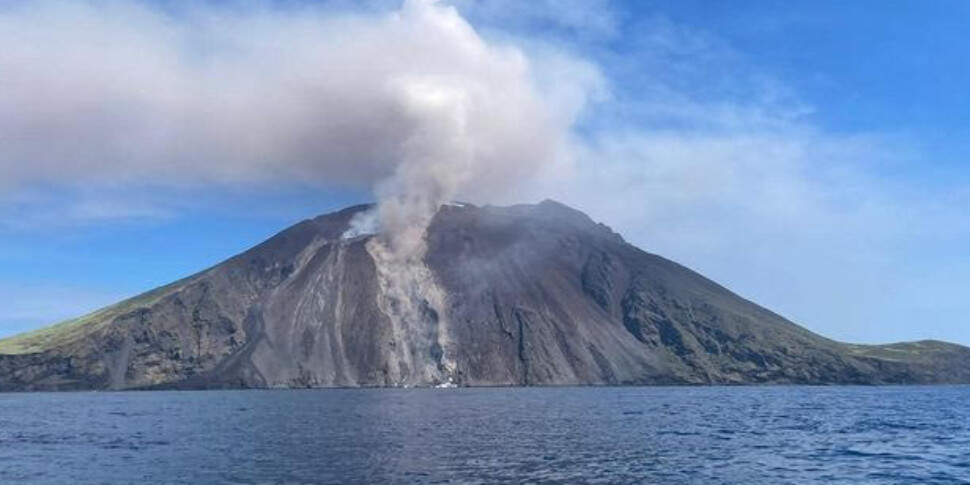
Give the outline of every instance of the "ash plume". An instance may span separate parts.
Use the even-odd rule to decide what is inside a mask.
[[[381,223],[391,231],[420,222],[435,204],[460,194],[468,200],[489,201],[553,161],[572,121],[561,114],[570,110],[541,90],[531,58],[516,46],[484,40],[451,6],[428,0],[406,0],[397,10],[347,11],[324,6],[289,8],[260,1],[231,6],[212,4],[163,8],[134,0],[43,1],[0,4],[0,148],[0,190],[9,191],[32,184],[138,184],[172,185],[298,183],[373,191],[386,205]]]

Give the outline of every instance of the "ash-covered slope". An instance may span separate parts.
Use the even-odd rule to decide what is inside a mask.
[[[539,204],[508,207],[444,206],[428,229],[425,265],[403,271],[384,260],[372,235],[342,239],[353,215],[369,207],[358,206],[297,224],[249,251],[194,276],[71,322],[0,342],[0,391],[81,389],[479,385],[791,383],[825,384],[936,383],[970,382],[970,349],[937,341],[881,346],[847,345],[822,338],[738,296],[682,266],[629,245],[608,228],[561,204],[548,201]],[[409,297],[394,292],[404,286]]]

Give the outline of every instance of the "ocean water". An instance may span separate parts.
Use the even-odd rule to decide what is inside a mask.
[[[817,483],[970,484],[970,387],[813,388],[797,387],[711,388],[574,388],[157,392],[44,394],[0,394],[0,483],[556,483],[741,483],[748,484]]]

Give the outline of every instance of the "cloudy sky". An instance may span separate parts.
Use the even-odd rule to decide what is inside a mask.
[[[174,1],[14,1],[0,4],[0,337],[83,313],[203,269],[253,245],[296,221],[345,206],[420,187],[423,193],[481,203],[534,202],[550,196],[584,210],[648,251],[668,256],[819,333],[842,340],[876,342],[937,338],[969,344],[970,230],[970,76],[967,2],[814,2],[584,1],[319,2],[221,1],[186,6]]]

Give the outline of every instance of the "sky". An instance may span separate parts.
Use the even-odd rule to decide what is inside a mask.
[[[874,343],[932,338],[970,344],[970,265],[965,248],[970,247],[970,76],[967,2],[814,2],[584,1],[317,2],[256,0],[185,3],[119,0],[76,2],[9,2],[0,7],[0,338],[88,312],[209,267],[306,218],[416,187],[441,197],[500,204],[555,198],[586,212],[640,247],[684,264],[811,330],[839,340]]]

